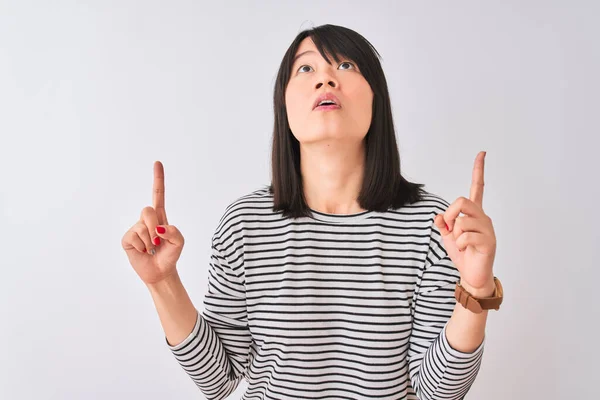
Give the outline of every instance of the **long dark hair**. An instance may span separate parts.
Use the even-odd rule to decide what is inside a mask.
[[[365,168],[362,186],[358,199],[359,206],[367,210],[384,212],[391,208],[396,209],[406,204],[419,201],[424,193],[423,184],[409,182],[401,175],[399,154],[396,139],[387,84],[379,59],[380,55],[368,40],[353,30],[339,26],[327,24],[304,30],[298,34],[284,55],[277,76],[274,89],[274,124],[272,148],[272,182],[269,188],[274,197],[274,211],[283,211],[284,216],[296,218],[310,215],[310,209],[305,201],[300,166],[300,144],[291,131],[286,113],[285,93],[290,77],[294,57],[301,42],[308,36],[312,39],[319,52],[330,65],[331,61],[327,54],[332,55],[336,62],[340,62],[338,55],[355,62],[374,93],[371,124],[365,138]]]

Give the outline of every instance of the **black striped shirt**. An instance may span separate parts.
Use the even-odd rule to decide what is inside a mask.
[[[180,364],[208,399],[224,399],[235,390],[243,378],[249,382],[243,400],[276,399],[462,399],[479,371],[484,343],[472,353],[463,353],[452,348],[446,339],[445,328],[455,306],[454,290],[459,274],[443,247],[440,232],[432,222],[436,214],[444,212],[449,203],[429,192],[422,201],[383,213],[368,211],[352,215],[335,215],[313,212],[310,218],[289,219],[272,210],[273,200],[267,189],[261,189],[234,201],[226,210],[213,235],[208,290],[204,300],[204,311],[198,313],[196,324],[190,335],[178,345],[169,347]]]

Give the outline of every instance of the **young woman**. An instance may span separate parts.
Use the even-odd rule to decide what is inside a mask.
[[[492,273],[496,244],[492,221],[482,210],[484,152],[476,156],[470,198],[461,197],[451,204],[402,177],[386,80],[375,48],[360,34],[341,26],[325,25],[301,32],[284,55],[275,85],[274,100],[275,117],[272,156],[272,185],[235,200],[225,211],[213,236],[208,288],[202,314],[192,304],[177,274],[176,264],[185,242],[181,232],[167,221],[164,203],[164,172],[161,162],[154,163],[154,205],[143,209],[140,220],[124,235],[122,244],[132,266],[150,290],[173,355],[208,399],[223,399],[233,392],[244,377],[249,385],[242,399],[462,399],[475,379],[482,359],[487,309],[498,308],[502,298],[502,287]]]

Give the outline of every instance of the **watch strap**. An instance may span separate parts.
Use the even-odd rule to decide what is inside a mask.
[[[498,310],[503,300],[503,288],[500,280],[496,277],[494,277],[495,289],[493,297],[479,298],[472,295],[463,287],[457,282],[455,290],[455,297],[458,303],[460,303],[465,308],[475,313],[480,313],[484,310],[488,310],[493,309]]]

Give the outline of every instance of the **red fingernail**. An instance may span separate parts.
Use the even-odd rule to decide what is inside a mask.
[[[448,223],[445,223],[446,229],[449,230],[449,228],[447,224]]]
[[[158,246],[159,244],[160,246],[160,238],[158,237],[157,236],[154,240],[154,244]]]
[[[166,230],[165,228],[161,226],[157,226],[156,229],[159,234],[163,234],[167,231]]]

